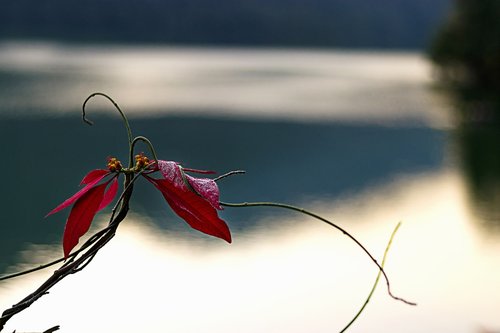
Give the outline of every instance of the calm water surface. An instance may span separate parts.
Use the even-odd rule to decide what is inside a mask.
[[[493,332],[500,330],[500,259],[498,134],[492,129],[462,130],[455,128],[449,111],[454,107],[432,91],[431,70],[419,54],[330,51],[96,47],[76,45],[4,43],[0,45],[0,143],[9,175],[3,177],[1,194],[0,275],[42,263],[61,256],[60,240],[67,212],[44,220],[43,215],[72,193],[87,170],[102,167],[110,154],[126,159],[126,136],[118,117],[105,102],[96,99],[89,108],[95,127],[82,126],[79,116],[80,103],[93,91],[107,91],[130,114],[134,133],[147,135],[154,143],[162,159],[177,160],[190,167],[219,170],[246,169],[248,174],[225,180],[220,186],[223,201],[273,200],[300,205],[332,219],[358,237],[377,256],[381,257],[392,228],[402,221],[386,265],[395,293],[419,303],[415,308],[389,299],[382,283],[364,314],[350,332]],[[170,212],[159,194],[147,184],[137,185],[130,215],[112,241],[82,273],[67,278],[29,309],[10,320],[5,331],[36,332],[58,324],[67,332],[337,332],[352,318],[368,293],[378,271],[359,248],[332,228],[305,217],[269,209],[227,209],[221,214],[233,231],[233,245],[191,231]],[[0,309],[5,309],[35,289],[51,272],[42,272],[0,283]],[[105,224],[108,210],[97,217],[94,230]]]

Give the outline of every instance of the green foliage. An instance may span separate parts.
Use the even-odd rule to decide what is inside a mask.
[[[430,52],[431,59],[440,66],[441,72],[445,78],[464,87],[481,90],[488,95],[500,90],[500,0],[456,0],[454,9],[436,37],[431,47]]]

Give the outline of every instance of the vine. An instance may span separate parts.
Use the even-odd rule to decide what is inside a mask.
[[[394,299],[410,305],[416,304],[393,294],[388,276],[383,268],[386,256],[394,235],[401,224],[397,225],[387,245],[384,256],[380,264],[364,245],[345,229],[327,219],[305,209],[288,204],[269,202],[226,203],[219,200],[219,192],[218,181],[234,175],[243,174],[242,170],[231,171],[212,179],[195,177],[189,174],[214,174],[210,171],[186,168],[176,162],[159,159],[152,142],[145,136],[133,136],[130,124],[125,114],[114,100],[104,93],[96,92],[87,97],[82,106],[82,120],[89,125],[94,124],[86,117],[86,106],[91,99],[97,96],[103,97],[110,101],[121,116],[127,133],[129,152],[129,160],[126,168],[116,157],[108,158],[106,169],[96,169],[89,172],[82,180],[80,190],[51,211],[47,216],[54,214],[72,205],[65,227],[63,238],[63,248],[64,256],[45,264],[23,271],[0,277],[0,281],[10,279],[35,272],[62,263],[44,283],[20,301],[4,311],[0,318],[0,332],[8,320],[26,309],[67,276],[79,272],[89,265],[97,254],[115,235],[120,224],[127,216],[135,182],[141,178],[146,180],[158,189],[174,212],[193,228],[204,233],[224,240],[231,244],[231,232],[226,222],[219,217],[218,212],[223,206],[230,208],[267,207],[290,210],[312,217],[338,230],[355,243],[370,259],[377,266],[378,274],[372,289],[363,305],[355,316],[340,332],[347,330],[363,311],[371,298],[381,275],[385,280],[388,294]],[[112,209],[107,226],[97,232],[77,248],[80,237],[87,233],[96,213],[111,203],[118,194],[118,179],[123,176],[123,188]],[[152,160],[142,153],[134,153],[138,142],[144,143],[152,155]],[[44,332],[53,332],[60,327],[55,326]]]

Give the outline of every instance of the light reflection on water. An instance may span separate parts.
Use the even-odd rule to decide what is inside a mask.
[[[294,216],[284,221],[274,218],[270,221],[264,218],[253,232],[236,236],[232,245],[219,242],[201,244],[159,229],[146,218],[132,215],[120,228],[117,236],[83,272],[68,278],[31,308],[11,320],[8,327],[31,331],[58,324],[67,332],[105,331],[110,332],[321,332],[338,331],[354,314],[366,295],[376,274],[376,268],[354,244],[326,225],[300,216]],[[403,219],[403,225],[395,239],[386,268],[392,281],[394,292],[419,303],[415,308],[389,299],[382,283],[364,315],[352,328],[351,332],[479,332],[480,328],[499,328],[500,235],[495,234],[485,238],[484,230],[478,227],[468,208],[463,180],[454,169],[444,169],[439,171],[413,175],[340,200],[314,203],[310,208],[336,221],[354,234],[378,256],[382,254],[390,233],[397,222]],[[14,302],[29,291],[46,276],[47,272],[1,284],[3,307]],[[35,247],[25,253],[25,261],[35,265],[60,254],[58,245],[51,250]]]
[[[77,110],[75,103],[94,91],[103,91],[116,98],[129,114],[143,115],[183,113],[239,117],[280,118],[304,120],[336,120],[375,123],[415,123],[438,127],[449,126],[449,120],[443,106],[436,102],[436,97],[425,87],[431,83],[431,71],[426,60],[419,53],[400,53],[297,50],[221,49],[150,47],[143,48],[120,46],[115,47],[70,45],[45,43],[34,44],[3,42],[0,46],[0,98],[6,111],[17,116],[25,115],[27,110],[32,113],[66,114]],[[7,78],[3,83],[1,73]]]
[[[180,160],[191,166],[223,171],[234,168],[246,168],[248,175],[223,183],[223,196],[229,200],[273,200],[298,203],[334,220],[360,238],[378,257],[382,255],[388,236],[398,221],[404,222],[393,246],[387,267],[395,293],[420,303],[415,309],[389,299],[382,284],[367,310],[351,332],[479,332],[480,328],[499,329],[500,269],[498,219],[498,135],[482,131],[466,133],[436,129],[450,126],[449,118],[428,88],[431,81],[429,66],[420,55],[372,52],[101,47],[42,43],[38,45],[7,43],[0,45],[0,138],[2,153],[18,161],[15,176],[3,178],[0,199],[3,208],[0,241],[0,272],[36,265],[61,255],[59,243],[65,215],[46,221],[40,221],[49,208],[71,192],[87,169],[101,166],[107,154],[123,152],[122,127],[114,118],[93,117],[98,125],[89,130],[78,123],[80,103],[91,91],[102,90],[112,95],[133,117],[134,130],[153,139],[162,158]],[[162,198],[137,184],[132,213],[148,212],[148,216],[130,215],[115,238],[84,271],[62,282],[47,296],[10,321],[6,331],[39,331],[59,323],[67,332],[168,332],[331,332],[342,328],[362,303],[378,271],[355,245],[331,228],[301,216],[278,214],[271,210],[226,210],[223,214],[233,229],[234,243],[230,245],[193,233],[167,213]],[[0,310],[26,296],[50,273],[44,272],[0,284]],[[92,105],[92,114],[111,108],[98,99]],[[459,147],[450,151],[450,140]]]

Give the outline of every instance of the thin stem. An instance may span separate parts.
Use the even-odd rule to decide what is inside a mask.
[[[126,194],[130,191],[138,177],[144,173],[145,173],[146,169],[146,167],[139,172],[135,174],[133,178],[126,178],[124,184],[124,189],[121,194],[114,206],[112,210],[112,213],[109,222],[111,224],[115,216],[117,210],[121,201],[123,201],[124,198]],[[130,177],[129,175],[126,176]]]
[[[60,329],[60,327],[61,326],[57,325],[44,331],[43,333],[51,333],[56,331]]]
[[[310,216],[323,222],[335,228],[340,231],[346,236],[356,243],[369,257],[372,261],[379,269],[383,275],[386,282],[388,294],[394,299],[405,303],[409,305],[416,305],[416,303],[408,301],[402,298],[396,296],[391,292],[390,283],[387,274],[375,258],[371,254],[357,239],[344,229],[332,222],[316,214],[301,208],[290,205],[280,203],[270,202],[255,202],[247,203],[249,202],[239,203],[230,203],[220,202],[221,205],[229,207],[276,207],[291,210]]]
[[[1,281],[17,277],[31,273],[40,270],[47,268],[63,261],[64,261],[64,258],[60,258],[58,259],[53,261],[27,270],[18,272],[0,277],[0,281]],[[70,257],[74,257],[77,253],[76,251],[69,256]]]
[[[151,141],[147,138],[143,136],[137,136],[132,140],[130,152],[130,158],[132,161],[133,157],[133,153],[135,145],[138,141],[142,141],[142,142],[146,143],[146,144],[150,150],[156,163],[157,166],[158,164],[158,159],[156,151]]]
[[[130,152],[132,149],[132,133],[130,125],[128,120],[126,116],[115,101],[112,98],[105,94],[100,92],[95,92],[88,96],[84,102],[82,106],[82,118],[84,122],[90,125],[93,125],[93,122],[89,120],[86,116],[86,110],[85,110],[87,102],[91,99],[96,96],[101,96],[109,100],[120,114],[124,122],[127,132],[129,147]],[[129,168],[131,168],[133,159],[129,159]]]
[[[22,271],[17,272],[7,275],[0,277],[0,281],[6,280],[21,276],[47,268],[59,263],[65,261],[65,257],[61,257],[48,263],[40,265],[36,267]],[[95,234],[90,238],[77,250],[71,253],[66,260],[71,260],[84,250],[94,243],[97,240],[109,229],[109,226],[103,229],[102,229]]]
[[[50,267],[61,262],[65,261],[65,257],[61,257],[48,263],[36,267],[6,275],[0,277],[0,281],[11,279],[17,277]],[[120,195],[113,208],[111,216],[108,222],[111,224],[115,216],[117,210],[125,195],[131,188],[138,177],[144,173],[147,169],[144,169],[139,172],[130,180],[126,181],[127,184],[125,185],[124,189]],[[89,238],[79,249],[71,253],[66,260],[72,260],[81,252],[87,248],[100,238],[107,230],[111,228],[111,225],[108,226],[102,229]]]
[[[234,175],[240,174],[244,174],[247,172],[244,170],[233,170],[235,171],[231,171],[217,177],[213,179],[216,182],[227,177]]]
[[[379,271],[376,278],[373,286],[367,298],[362,306],[357,313],[352,319],[339,333],[343,333],[354,323],[364,310],[371,299],[372,296],[378,284],[381,274],[382,271]],[[387,245],[384,252],[383,258],[381,262],[381,267],[385,267],[384,266],[389,249],[391,247],[393,239],[396,233],[401,225],[400,221],[396,226],[391,235]]]
[[[100,249],[108,243],[115,235],[116,230],[121,222],[126,217],[129,207],[129,201],[134,187],[130,183],[132,179],[131,175],[125,174],[125,193],[120,200],[122,201],[119,212],[110,221],[105,231],[98,237],[91,237],[94,243],[84,252],[77,258],[73,257],[64,264],[58,269],[54,271],[52,275],[41,285],[33,292],[19,302],[3,312],[0,318],[0,331],[2,331],[7,321],[15,315],[26,309],[37,300],[48,293],[49,289],[66,277],[79,271],[89,263]],[[82,246],[87,247],[88,241]]]

